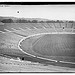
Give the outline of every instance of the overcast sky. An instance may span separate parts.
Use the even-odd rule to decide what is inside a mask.
[[[0,6],[0,16],[9,16],[18,17],[31,18],[43,18],[48,19],[55,20],[59,19],[57,20],[75,20],[75,5],[64,5],[66,6],[62,5],[56,5],[58,6],[54,5],[12,5],[14,6],[10,5],[12,6],[4,7]],[[16,12],[19,11],[19,13]]]

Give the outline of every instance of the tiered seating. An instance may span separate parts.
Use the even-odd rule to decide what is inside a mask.
[[[26,28],[33,29],[33,25],[32,27],[30,23],[7,23],[6,24],[5,23],[6,29],[11,30],[11,29],[20,30],[20,28],[24,30],[28,29]]]
[[[73,23],[73,29],[75,29],[75,23]]]
[[[5,23],[4,25],[0,25],[0,31],[6,32],[10,31],[8,32],[13,31],[16,33],[19,33],[24,35],[25,33],[27,36],[27,32],[29,36],[31,34],[34,33],[38,33],[51,32],[64,32],[62,31],[67,32],[72,32],[73,31],[74,33],[75,24],[74,26],[75,23]],[[73,30],[72,31],[72,29],[73,29]]]
[[[72,30],[73,24],[71,23],[60,23],[61,25],[61,30],[64,32],[72,32]]]
[[[6,32],[6,30],[4,30],[5,26],[4,25],[0,25],[0,31],[2,32]]]
[[[62,30],[63,32],[62,27],[60,23],[54,23],[54,25],[56,32],[62,32]]]
[[[16,30],[20,30],[18,24],[16,23],[5,23],[5,27],[6,25],[5,29],[7,29],[11,31],[14,29]],[[12,28],[13,28],[13,29],[12,30]]]
[[[66,26],[64,30],[66,32],[72,32],[73,23],[66,23]]]
[[[55,28],[61,28],[61,24],[59,23],[54,23]]]
[[[25,23],[25,26],[29,28],[30,29],[34,29],[34,25],[33,27],[32,23]]]
[[[15,48],[16,49],[17,48],[17,44],[20,39],[23,37],[12,33],[5,33],[5,34],[0,34],[0,39],[1,40],[0,43],[4,43],[4,44],[2,44],[2,46],[0,46],[1,48],[3,45],[6,45],[7,46],[7,45],[10,46],[11,45],[11,48],[12,48],[12,46],[13,46],[13,48]],[[14,44],[15,44],[15,45]],[[13,45],[14,45],[14,46]],[[8,47],[7,48],[8,48]]]
[[[47,28],[47,31],[53,33],[51,32],[56,32],[55,27],[54,29],[54,24],[52,23],[47,23],[47,26],[50,28]]]
[[[4,25],[4,23],[0,22],[0,25]]]
[[[50,28],[54,28],[54,23],[47,23]]]
[[[39,29],[43,28],[42,24],[40,23],[31,23],[32,26],[34,26],[34,28]]]
[[[64,27],[65,29],[66,25],[65,23],[64,23],[60,23],[62,28]]]
[[[66,28],[72,28],[73,27],[73,23],[66,23]]]
[[[0,54],[4,54],[14,56],[19,56],[24,54],[25,56],[25,54],[21,52],[18,48],[18,44],[19,40],[20,40],[24,37],[11,33],[6,33],[4,34],[0,33]]]
[[[73,23],[73,26],[72,31],[75,32],[75,23]]]
[[[30,28],[33,28],[33,26],[31,26],[30,22],[29,24],[25,23],[6,23],[4,29],[8,31],[14,31],[16,33],[23,35],[30,35],[30,34],[34,32],[30,30],[32,29]],[[28,28],[30,29],[27,29]]]
[[[52,28],[52,26],[47,23],[40,23],[47,29],[48,28]]]

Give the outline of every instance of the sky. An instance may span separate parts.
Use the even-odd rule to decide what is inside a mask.
[[[15,5],[1,6],[0,4],[0,16],[9,16],[13,17],[28,18],[41,18],[53,20],[74,20],[75,22],[75,5]],[[19,10],[19,14],[18,12]]]

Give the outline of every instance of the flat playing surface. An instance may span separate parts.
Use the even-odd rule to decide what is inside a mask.
[[[30,54],[41,57],[51,59],[62,61],[71,62],[75,62],[75,34],[47,34],[41,37],[38,37],[40,38],[36,40],[35,43],[33,42],[35,44],[29,43],[32,41],[29,41],[33,39],[28,40],[30,39],[24,40],[23,41],[21,44],[21,47],[20,48],[24,51]],[[31,47],[32,44],[32,49]]]
[[[34,43],[33,48],[34,51],[40,54],[48,56],[75,56],[75,35],[67,34],[56,34],[52,35],[50,34],[46,34],[46,35],[40,38]]]

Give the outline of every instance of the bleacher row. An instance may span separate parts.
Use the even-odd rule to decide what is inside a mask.
[[[18,30],[23,30],[21,31],[26,30],[38,30],[42,29],[43,31],[43,29],[48,30],[54,30],[60,32],[64,31],[65,29],[65,33],[66,32],[70,30],[71,31],[75,31],[75,23],[4,23],[4,25],[0,24],[0,32],[4,32]]]

